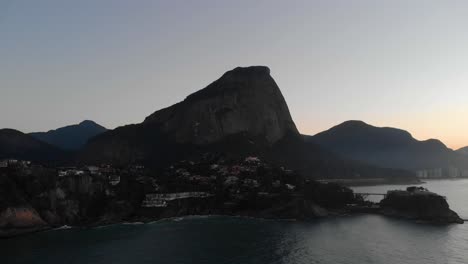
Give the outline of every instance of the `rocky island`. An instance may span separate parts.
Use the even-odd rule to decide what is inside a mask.
[[[408,187],[406,191],[400,190],[389,191],[384,199],[380,203],[381,213],[385,215],[408,219],[419,220],[434,223],[458,223],[463,224],[464,222],[458,215],[457,213],[451,210],[445,198],[422,187]]]

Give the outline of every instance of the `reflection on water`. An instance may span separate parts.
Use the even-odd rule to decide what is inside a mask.
[[[6,240],[0,240],[0,253],[5,263],[185,263],[243,263],[352,263],[360,264],[367,263],[461,263],[466,264],[468,259],[468,225],[453,225],[447,226],[427,225],[373,215],[354,216],[328,219],[309,222],[279,221],[224,217],[188,217],[182,220],[166,220],[144,225],[116,225],[100,228],[85,230],[76,229],[52,231]],[[466,210],[467,194],[463,195],[468,181],[441,181],[428,183],[427,188],[448,197],[450,203],[455,210]],[[385,186],[358,188],[363,191],[386,191]],[[454,201],[457,197],[463,199]]]

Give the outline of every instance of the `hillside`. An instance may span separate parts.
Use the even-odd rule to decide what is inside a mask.
[[[415,170],[445,168],[451,168],[468,169],[468,158],[446,147],[443,143],[438,140],[433,139],[422,141],[416,140],[411,134],[406,131],[394,128],[383,127],[383,128],[372,126],[361,121],[347,121],[328,130],[313,136],[306,136],[306,140],[317,144],[334,152],[342,157],[357,160],[382,167]]]
[[[457,152],[463,155],[468,155],[468,146],[466,147],[464,147],[457,150]]]
[[[38,161],[63,160],[69,157],[70,153],[63,151],[56,147],[36,139],[33,137],[16,130],[10,129],[0,129],[0,159],[5,159],[10,158],[27,160]]]
[[[30,135],[42,141],[63,149],[68,150],[77,150],[81,148],[86,144],[89,139],[108,130],[100,125],[92,121],[87,120],[77,124],[59,128],[55,130],[51,130],[47,132],[40,132],[30,133]]]

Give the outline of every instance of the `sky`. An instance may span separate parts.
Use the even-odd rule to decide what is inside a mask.
[[[269,67],[288,104],[293,118],[302,134],[315,134],[347,120],[362,120],[373,125],[395,127],[407,130],[417,139],[438,138],[451,148],[468,146],[468,1],[396,0],[386,1],[364,0],[283,1],[271,0],[239,0],[235,1],[205,0],[130,1],[110,0],[0,0],[0,127],[14,128],[24,132],[43,131],[91,119],[109,128],[143,121],[145,117],[157,110],[181,101],[189,94],[203,88],[229,70],[238,66],[265,65]]]

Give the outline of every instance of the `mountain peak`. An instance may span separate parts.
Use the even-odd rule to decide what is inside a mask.
[[[371,125],[363,121],[357,120],[349,120],[351,121],[346,121],[340,124],[335,126],[328,130],[320,133],[318,135],[329,133],[344,133],[350,135],[353,133],[358,133],[353,136],[368,137],[370,132],[372,135],[379,134],[383,134],[396,139],[401,140],[406,140],[406,141],[415,139],[408,131],[396,128],[388,127],[379,127]]]
[[[237,67],[225,73],[225,75],[233,74],[252,75],[270,75],[270,71],[269,67],[265,66],[250,66],[246,67]]]
[[[15,135],[19,135],[23,134],[22,132],[15,129],[7,128],[2,128],[4,129],[0,129],[0,131],[2,134]]]
[[[361,127],[372,126],[360,120],[348,120],[350,121],[346,121],[336,126],[337,127]]]
[[[433,139],[422,141],[417,140],[407,131],[395,128],[387,127],[376,127],[365,123],[361,121],[347,121],[328,130],[313,136],[310,140],[326,148],[343,157],[353,159],[383,167],[414,170],[419,169],[446,168],[450,166],[464,167],[463,162],[460,162],[454,155],[453,151],[449,149],[439,140]]]
[[[97,123],[91,120],[85,120],[81,122],[80,121],[79,125],[98,125]]]
[[[79,149],[91,138],[108,130],[93,121],[89,120],[85,120],[78,124],[62,127],[57,129],[46,132],[42,132],[32,133],[30,135],[40,140],[48,143],[57,147],[68,150],[75,150]]]
[[[429,140],[419,141],[427,144],[429,145],[427,146],[433,146],[431,147],[437,148],[446,149],[447,147],[443,142],[437,139],[427,139]]]
[[[158,111],[146,118],[144,123],[148,123],[160,125],[164,132],[175,136],[176,141],[180,143],[188,143],[203,144],[215,142],[226,136],[244,133],[250,136],[258,136],[263,137],[269,142],[274,143],[290,132],[298,134],[296,127],[291,117],[285,100],[278,86],[270,74],[269,68],[264,66],[253,66],[251,67],[238,67],[225,73],[217,80],[210,84],[205,88],[190,95],[182,102],[165,109]]]
[[[275,90],[279,90],[279,89],[270,74],[270,69],[265,66],[251,66],[249,67],[238,67],[223,74],[220,78],[209,85],[207,87],[187,96],[186,101],[192,101],[201,100],[215,96],[220,96],[231,93],[239,93],[241,89],[255,90],[268,88]]]

